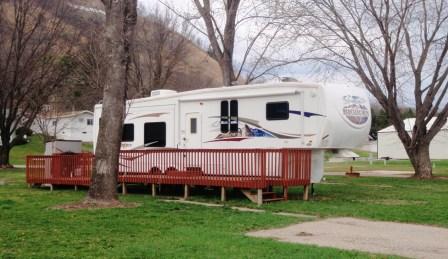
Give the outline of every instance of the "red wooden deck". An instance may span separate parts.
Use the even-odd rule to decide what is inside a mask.
[[[160,149],[156,150],[120,151],[120,165],[118,175],[118,183],[172,184],[177,184],[261,189],[270,186],[298,186],[310,184],[311,164],[311,151],[299,149],[235,149],[231,150],[211,149]],[[74,185],[86,186],[90,184],[94,156],[89,153],[72,155],[32,156],[27,156],[26,177],[27,183],[33,184]]]

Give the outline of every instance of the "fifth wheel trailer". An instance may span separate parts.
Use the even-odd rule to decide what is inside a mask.
[[[150,97],[126,101],[126,117],[124,123],[121,150],[129,150],[170,148],[183,149],[232,149],[255,148],[303,148],[312,150],[311,182],[319,182],[323,175],[323,153],[325,149],[342,149],[353,148],[366,142],[370,128],[371,118],[369,101],[365,89],[340,85],[291,82],[212,88],[181,92],[169,90],[157,90],[152,92]],[[95,148],[101,114],[102,104],[95,105],[93,135]]]

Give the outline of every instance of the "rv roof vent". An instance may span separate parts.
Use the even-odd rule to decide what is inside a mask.
[[[177,93],[177,91],[165,89],[157,89],[159,90],[155,90],[151,91],[151,97],[167,95]]]

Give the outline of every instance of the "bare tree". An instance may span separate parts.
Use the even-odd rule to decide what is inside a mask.
[[[79,85],[85,85],[93,89],[103,89],[106,76],[105,74],[106,70],[106,55],[105,51],[102,47],[102,34],[100,28],[94,28],[90,31],[86,32],[86,42],[80,46],[80,50],[76,58],[76,66],[74,76],[74,82]]]
[[[429,146],[433,138],[447,121],[448,109],[446,94],[448,87],[448,63],[447,59],[448,45],[448,3],[444,0],[425,1],[419,0],[310,0],[285,3],[285,13],[294,10],[306,11],[308,16],[289,20],[288,24],[294,24],[299,34],[309,39],[309,44],[315,47],[314,57],[327,64],[334,65],[341,69],[356,73],[366,88],[378,101],[387,114],[390,121],[394,126],[415,170],[415,178],[432,178],[432,168],[429,153]],[[416,121],[411,133],[407,133],[400,111],[400,100],[403,96],[411,98],[415,105]]]
[[[194,0],[194,3],[204,22],[207,31],[207,35],[211,46],[211,55],[219,64],[221,69],[223,80],[223,84],[227,86],[231,85],[236,79],[233,66],[233,57],[235,41],[235,37],[237,13],[240,4],[240,0],[229,0],[224,2],[225,18],[225,23],[223,31],[222,31],[213,14],[209,0],[203,0],[203,4],[198,0]]]
[[[29,128],[42,107],[55,90],[62,87],[66,78],[69,74],[72,63],[71,54],[71,42],[61,37],[66,29],[61,20],[65,10],[63,1],[39,2],[31,0],[0,1],[0,30],[1,34],[0,49],[0,132],[2,143],[0,150],[0,167],[9,167],[9,156],[11,148],[17,144],[15,139],[11,139],[12,134],[20,127]]]
[[[128,84],[129,67],[131,62],[131,50],[134,39],[134,30],[137,20],[137,0],[102,0],[105,7],[106,15],[106,22],[104,35],[106,54],[108,65],[106,69],[106,75],[103,96],[103,105],[96,150],[95,165],[92,175],[92,183],[89,189],[86,202],[95,204],[100,203],[114,203],[117,199],[117,192],[116,188],[119,156],[125,107],[126,91]]]
[[[33,129],[36,128],[42,136],[44,143],[51,141],[57,138],[57,134],[62,130],[63,130],[65,126],[60,127],[59,122],[59,115],[61,114],[55,106],[49,105],[45,105],[41,110],[41,112],[36,116]]]
[[[163,14],[157,9],[151,13],[149,13],[139,19],[137,26],[139,33],[136,37],[135,46],[133,53],[133,83],[140,92],[141,96],[148,96],[151,90],[158,88],[164,88],[175,73],[185,65],[185,59],[187,54],[189,41],[190,30],[186,24],[180,24],[178,18],[173,16],[168,10]]]
[[[102,95],[105,82],[107,62],[106,57],[106,52],[103,47],[102,28],[93,24],[91,29],[85,30],[83,40],[78,46],[77,54],[74,60],[74,68],[70,76],[71,84],[57,94],[57,100],[64,100],[61,109],[66,110],[83,109],[90,109],[101,100]]]
[[[288,57],[281,57],[277,54],[287,45],[288,38],[284,37],[280,43],[276,41],[283,32],[284,27],[275,10],[276,6],[269,1],[257,0],[248,1],[232,0],[224,1],[196,0],[192,0],[198,13],[183,13],[179,11],[162,1],[160,2],[190,23],[194,29],[208,38],[210,45],[209,55],[217,61],[221,70],[224,85],[231,85],[237,81],[248,83],[254,81],[274,72],[279,68],[299,61],[299,58],[292,59]],[[242,33],[245,35],[244,40],[238,39],[244,49],[238,54],[238,62],[235,62],[234,52],[237,33],[238,28],[246,28]],[[202,23],[196,22],[200,19]]]

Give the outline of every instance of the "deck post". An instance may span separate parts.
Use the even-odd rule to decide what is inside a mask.
[[[283,196],[284,200],[288,200],[288,187],[287,186],[283,186]]]
[[[76,184],[74,187],[75,192],[76,191],[78,191],[78,186]]]
[[[50,191],[53,192],[53,184],[50,184]]]
[[[263,201],[263,193],[262,189],[257,189],[257,205],[260,206],[262,205]]]
[[[151,187],[152,191],[152,197],[155,197],[156,195],[156,184],[152,184],[152,189]]]
[[[122,195],[126,195],[127,193],[127,188],[125,183],[123,181],[122,186]]]
[[[184,198],[185,200],[188,199],[189,195],[189,187],[186,183],[184,186]]]
[[[303,200],[308,201],[309,199],[309,184],[305,185],[304,186]]]
[[[221,189],[221,201],[224,202],[226,201],[226,192],[225,187],[222,186]]]

